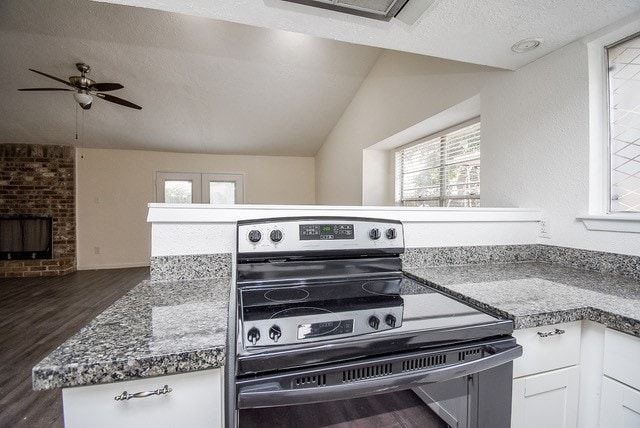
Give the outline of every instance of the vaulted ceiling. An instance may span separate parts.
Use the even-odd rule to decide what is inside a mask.
[[[117,0],[105,3],[82,0],[3,0],[0,4],[0,142],[68,144],[90,147],[211,153],[313,156],[331,131],[384,48],[511,69],[515,69],[593,31],[640,10],[638,0],[514,0],[436,0],[413,26],[394,19],[387,23],[276,0],[194,0],[176,3],[157,0]],[[79,74],[74,65],[84,61],[92,67],[89,77],[98,82],[120,82],[125,88],[110,93],[143,106],[140,111],[96,99],[89,111],[78,108],[70,92],[18,92],[17,88],[65,86],[27,69],[35,69],[63,79]],[[541,48],[526,54],[512,53],[509,46],[526,37],[544,38]]]

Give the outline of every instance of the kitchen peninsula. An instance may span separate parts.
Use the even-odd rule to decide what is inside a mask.
[[[580,346],[600,346],[600,356],[605,351],[604,337],[611,337],[615,346],[618,332],[623,332],[623,339],[640,336],[640,316],[638,301],[640,294],[639,263],[637,257],[556,248],[538,244],[535,233],[538,213],[522,210],[487,210],[475,214],[480,220],[468,227],[470,213],[447,214],[449,224],[443,223],[437,210],[430,214],[438,221],[429,221],[429,214],[417,210],[395,215],[404,216],[407,250],[404,256],[404,270],[412,278],[480,307],[498,316],[514,320],[518,342],[529,341],[525,333],[532,328],[551,326],[540,331],[554,333],[549,338],[558,345],[570,341],[571,351],[562,353],[569,361],[554,362],[552,367],[531,366],[531,344],[524,346],[526,355],[514,367],[514,395],[520,383],[535,382],[539,374],[549,372],[582,376],[582,370],[597,365],[582,355]],[[148,217],[153,223],[152,279],[139,285],[36,366],[33,375],[35,389],[64,388],[65,394],[107,385],[115,387],[108,406],[134,405],[115,401],[113,397],[126,390],[132,393],[147,389],[160,390],[174,376],[156,377],[174,374],[206,378],[209,386],[217,385],[218,423],[222,424],[222,368],[227,362],[227,312],[232,294],[232,255],[235,241],[233,210],[152,206]],[[587,411],[597,410],[593,391],[579,392],[577,385],[568,401],[570,413],[575,406],[574,419],[578,420],[578,402],[592,405]],[[479,233],[458,239],[463,245],[444,242],[444,234],[436,231],[477,226],[483,226]],[[605,363],[604,378],[601,357],[599,378],[603,387],[610,388],[618,375],[607,371],[613,363]],[[325,210],[322,215],[362,215],[362,209]],[[130,390],[126,381],[153,381],[153,386]],[[169,221],[162,210],[174,210],[187,219]],[[254,217],[283,215],[276,208],[266,212],[255,210]],[[369,215],[389,218],[393,209],[380,210]],[[176,233],[183,236],[177,250],[171,251]],[[423,240],[428,236],[438,245],[430,246]],[[514,397],[514,416],[518,415],[518,400]],[[618,381],[634,387],[634,379]],[[580,259],[590,270],[577,268]],[[476,240],[485,239],[488,245],[480,245]],[[636,345],[630,341],[632,356]],[[213,381],[205,376],[215,372]],[[590,426],[598,426],[597,416]],[[309,215],[309,208],[299,209]]]

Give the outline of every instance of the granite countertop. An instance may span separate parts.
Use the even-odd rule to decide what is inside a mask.
[[[514,329],[520,329],[580,320],[591,320],[617,330],[640,337],[640,280],[625,276],[599,273],[542,262],[519,262],[514,263],[454,266],[420,267],[405,267],[404,271],[410,277],[486,310],[500,317],[514,320]]]
[[[224,366],[226,358],[229,295],[232,285],[230,278],[154,282],[144,281],[120,299],[50,354],[33,368],[33,388],[38,390],[97,384],[194,371]],[[511,319],[517,329],[581,320],[591,320],[620,331],[640,337],[640,280],[625,276],[599,273],[542,262],[518,262],[514,263],[424,267],[405,267],[404,271],[411,278],[468,302],[502,318]],[[412,294],[421,290],[404,290]]]
[[[225,365],[227,333],[229,293],[231,288],[231,278],[213,278],[215,279],[163,282],[143,281],[55,350],[33,368],[33,388],[38,390],[104,383],[185,372],[218,367]]]

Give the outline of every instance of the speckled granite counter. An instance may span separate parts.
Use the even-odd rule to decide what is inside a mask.
[[[534,262],[483,264],[458,266],[414,267],[404,267],[405,273],[412,278],[483,308],[501,317],[514,320],[514,328],[519,329],[579,320],[592,320],[611,328],[640,337],[640,280],[625,276],[598,273],[546,263]]]
[[[103,383],[213,368],[225,365],[229,295],[231,281],[228,277],[213,279],[164,282],[142,282],[60,346],[33,368],[33,387],[37,390]]]

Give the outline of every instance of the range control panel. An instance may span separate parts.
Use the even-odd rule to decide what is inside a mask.
[[[239,221],[237,231],[238,252],[239,256],[261,253],[296,253],[310,251],[371,250],[388,250],[401,252],[404,248],[404,239],[402,223],[394,220],[363,218],[333,217],[294,218],[287,217],[271,219]]]
[[[336,312],[285,317],[253,320],[243,320],[243,341],[245,348],[253,346],[267,346],[304,343],[353,336],[387,330],[402,326],[404,306],[399,297],[399,301],[392,305],[358,310],[347,310]]]

